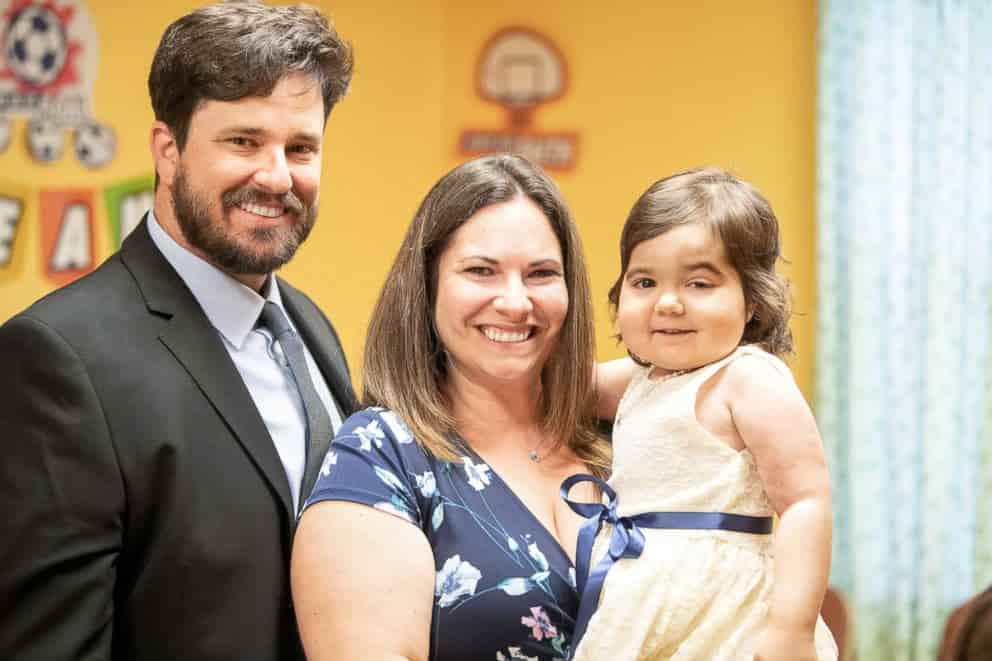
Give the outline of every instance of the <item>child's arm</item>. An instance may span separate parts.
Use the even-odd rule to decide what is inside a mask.
[[[596,416],[601,419],[612,420],[615,416],[620,400],[626,388],[636,371],[638,366],[629,357],[598,363],[594,372],[594,387],[597,395]]]
[[[728,366],[729,403],[734,422],[742,439],[753,455],[766,492],[779,516],[774,545],[775,579],[771,597],[768,625],[756,659],[816,659],[813,634],[829,575],[832,529],[829,478],[820,439],[812,413],[794,382],[763,359],[743,357]]]

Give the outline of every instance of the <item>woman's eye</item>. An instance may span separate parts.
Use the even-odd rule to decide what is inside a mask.
[[[539,269],[531,272],[531,276],[536,278],[543,279],[552,278],[561,275],[557,270],[551,269]]]
[[[485,276],[492,275],[494,270],[490,267],[482,266],[472,266],[465,269],[466,272],[476,275]]]

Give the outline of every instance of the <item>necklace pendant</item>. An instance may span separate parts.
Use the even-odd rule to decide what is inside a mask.
[[[538,462],[538,454],[536,450],[535,448],[535,450],[531,450],[528,455],[530,460],[534,462]]]

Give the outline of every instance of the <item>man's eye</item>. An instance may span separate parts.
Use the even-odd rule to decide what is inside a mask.
[[[244,137],[238,136],[234,136],[229,139],[230,143],[236,146],[250,146],[254,143],[249,139]]]

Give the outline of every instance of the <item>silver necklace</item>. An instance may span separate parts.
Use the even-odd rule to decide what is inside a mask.
[[[544,441],[544,439],[528,452],[528,458],[533,462],[538,463],[548,456],[547,454],[541,456],[538,451]]]

